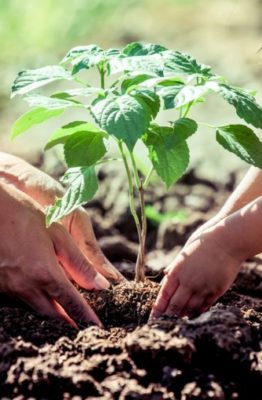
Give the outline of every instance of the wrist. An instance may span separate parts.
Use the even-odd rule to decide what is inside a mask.
[[[262,235],[262,197],[255,200],[241,209],[226,217],[219,222],[214,227],[216,233],[216,237],[220,244],[230,254],[241,262],[261,252],[262,248],[261,233]]]

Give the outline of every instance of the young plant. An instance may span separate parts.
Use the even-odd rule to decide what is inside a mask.
[[[144,194],[154,170],[168,188],[183,175],[189,165],[189,151],[187,139],[197,132],[198,123],[187,116],[193,106],[204,101],[212,91],[235,108],[236,114],[248,124],[256,128],[262,128],[262,109],[257,103],[252,93],[240,88],[229,85],[224,78],[213,73],[210,67],[199,63],[189,55],[154,44],[130,43],[122,49],[104,50],[96,45],[76,47],[69,51],[59,65],[52,65],[37,69],[20,71],[12,87],[12,96],[21,95],[28,102],[31,109],[16,121],[11,132],[14,138],[33,126],[70,111],[74,114],[74,109],[84,109],[88,115],[85,120],[73,120],[54,132],[48,140],[45,149],[49,149],[58,144],[63,144],[65,159],[68,169],[61,181],[68,187],[63,198],[57,199],[54,205],[47,208],[46,213],[47,226],[62,218],[90,200],[96,193],[98,186],[95,168],[110,159],[106,157],[109,139],[113,139],[117,145],[127,176],[129,191],[130,209],[135,222],[139,240],[139,251],[136,266],[136,281],[143,281],[145,276],[145,247],[147,227]],[[209,126],[216,131],[215,137],[219,144],[248,163],[262,168],[262,144],[251,127],[241,124],[229,124],[225,126]],[[138,168],[135,152],[137,141],[142,141],[147,148],[151,166],[145,177]],[[76,87],[53,93],[49,96],[36,93],[38,89],[48,84],[62,80],[74,83]],[[162,125],[157,122],[157,117],[167,109],[174,109],[174,119],[167,125]],[[96,87],[91,86],[82,71],[92,69],[97,72],[100,84]],[[140,209],[138,213],[135,205],[135,197],[137,193]]]

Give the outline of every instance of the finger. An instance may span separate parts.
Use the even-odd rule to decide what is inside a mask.
[[[79,245],[80,251],[81,249],[84,255],[93,267],[100,273],[104,276],[110,279],[116,280],[117,281],[121,281],[125,280],[125,278],[111,263],[105,256],[102,251],[98,248],[97,244],[85,242]]]
[[[170,300],[168,305],[165,311],[165,314],[169,316],[178,315],[176,316],[181,316],[189,301],[192,295],[191,291],[184,286],[180,285]]]
[[[193,295],[188,302],[184,310],[184,313],[188,315],[188,316],[192,318],[198,316],[202,311],[203,305],[205,300],[203,296],[195,295]]]
[[[32,296],[32,291],[29,296],[25,295],[24,294],[21,298],[24,302],[28,304],[31,308],[41,315],[49,318],[62,320],[68,322],[66,323],[70,323],[73,327],[77,328],[77,325],[75,323],[57,303],[48,298],[45,294],[40,291],[37,293],[35,293],[35,296]]]
[[[57,301],[63,308],[66,312],[73,320],[82,324],[88,324],[91,322],[101,327],[103,327],[99,319],[96,315],[92,309],[80,294],[70,281],[68,281],[65,275],[62,270],[58,274],[57,279],[53,283],[47,290],[48,295],[53,299]],[[57,265],[57,272],[59,269],[59,265]]]
[[[62,226],[58,224],[54,224],[54,226],[50,228],[50,230],[56,254],[59,261],[65,269],[68,274],[72,277],[74,281],[82,287],[86,289],[107,289],[110,285],[106,278],[95,270],[92,266],[84,256],[72,239],[69,234]]]
[[[204,299],[201,309],[202,312],[206,312],[211,306],[215,304],[219,297],[220,296],[208,296]]]
[[[170,300],[172,296],[176,291],[179,285],[179,282],[170,275],[168,276],[166,275],[163,279],[161,288],[159,294],[155,303],[153,306],[150,316],[150,319],[154,318],[158,318],[161,315],[165,313],[167,307]]]
[[[96,239],[91,222],[89,216],[85,210],[79,209],[73,213],[70,217],[70,221],[65,219],[65,224],[67,224],[69,231],[78,247],[82,252],[92,266],[99,272],[107,278],[115,280],[120,281],[125,279],[121,273],[109,262],[101,250]]]

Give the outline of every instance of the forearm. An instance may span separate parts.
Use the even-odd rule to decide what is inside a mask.
[[[246,259],[262,252],[262,196],[260,196],[244,207],[225,218],[212,228],[216,230],[218,235],[222,239],[219,243],[224,243],[225,248],[228,249],[230,254],[242,261]]]
[[[218,214],[220,218],[222,218],[235,212],[262,195],[262,170],[254,167],[251,167],[240,183],[227,200],[221,209]]]

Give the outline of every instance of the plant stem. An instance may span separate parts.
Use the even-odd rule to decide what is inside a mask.
[[[201,125],[209,128],[216,129],[217,129],[217,126],[215,126],[211,124],[200,122],[198,122],[198,125]]]
[[[190,109],[192,106],[194,102],[195,101],[192,101],[188,103],[184,113],[183,112],[183,116],[181,117],[186,118],[190,110]]]
[[[140,210],[141,214],[141,235],[139,243],[139,250],[136,265],[135,274],[135,278],[136,282],[140,282],[140,281],[144,282],[145,276],[145,249],[147,230],[147,222],[145,209],[144,192],[144,188],[142,179],[140,179],[138,170],[134,156],[133,152],[130,150],[130,156],[137,189],[138,190]]]
[[[103,66],[99,67],[98,68],[100,75],[100,85],[102,89],[105,89],[105,71]]]
[[[144,181],[143,186],[145,190],[149,184],[151,177],[154,171],[154,167],[152,166],[147,175]]]
[[[124,164],[127,175],[128,180],[129,192],[129,196],[130,210],[135,222],[138,234],[139,242],[140,243],[141,243],[142,231],[141,226],[138,215],[135,208],[134,195],[134,191],[132,177],[128,162],[124,150],[122,141],[118,141],[118,144],[121,155],[123,159]]]
[[[147,228],[147,221],[145,209],[144,193],[144,189],[142,181],[140,181],[139,192],[139,198],[141,213],[141,223],[142,227],[141,232],[141,237],[138,256],[137,258],[135,274],[135,280],[138,282],[144,282],[145,278],[145,271],[146,259],[145,248],[146,244]]]

